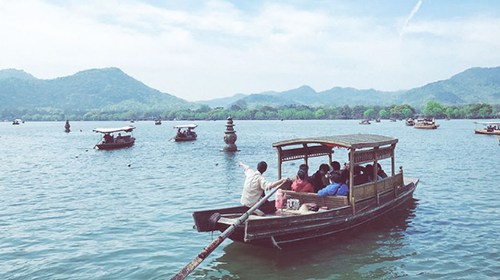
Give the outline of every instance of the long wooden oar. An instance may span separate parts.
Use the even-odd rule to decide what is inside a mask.
[[[189,263],[174,276],[170,280],[180,280],[184,279],[212,252],[228,237],[229,237],[236,228],[245,221],[246,221],[251,214],[259,207],[271,196],[279,189],[281,188],[286,181],[285,181],[267,194],[246,212],[239,218],[229,227],[199,253],[198,256]]]

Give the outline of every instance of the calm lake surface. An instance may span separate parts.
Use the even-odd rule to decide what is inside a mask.
[[[500,168],[500,146],[497,137],[474,134],[475,123],[471,120],[441,120],[438,130],[420,130],[408,127],[401,121],[359,125],[357,121],[234,121],[239,152],[232,154],[222,153],[225,121],[197,122],[198,141],[179,144],[168,140],[175,134],[174,126],[182,122],[165,122],[159,127],[152,122],[135,122],[136,145],[131,148],[113,151],[101,151],[92,148],[101,138],[91,130],[97,127],[122,127],[129,122],[71,122],[72,133],[64,133],[64,122],[28,122],[15,127],[9,122],[0,123],[0,279],[169,279],[198,254],[218,234],[200,233],[193,229],[192,212],[196,210],[238,205],[244,178],[242,169],[236,165],[240,160],[253,167],[261,160],[266,160],[270,166],[264,176],[270,180],[276,180],[276,152],[272,147],[273,142],[290,138],[355,133],[373,133],[399,138],[396,150],[396,166],[402,165],[406,176],[421,178],[413,202],[408,208],[359,230],[339,236],[280,250],[225,241],[190,275],[189,279],[427,279],[500,279]],[[333,157],[342,163],[348,158],[339,150]],[[288,167],[285,176],[293,177],[298,165]],[[310,167],[313,173],[321,162],[313,162]]]

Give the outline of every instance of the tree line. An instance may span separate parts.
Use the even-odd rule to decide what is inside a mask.
[[[293,105],[276,107],[264,106],[257,108],[244,108],[235,104],[227,108],[219,107],[213,108],[203,105],[196,109],[180,109],[164,111],[143,109],[113,110],[92,110],[88,111],[72,110],[66,110],[51,108],[25,109],[20,108],[14,109],[0,109],[0,118],[10,121],[17,118],[29,121],[61,121],[65,120],[98,121],[121,120],[150,120],[159,118],[163,120],[223,120],[232,115],[233,119],[248,120],[265,120],[280,119],[289,120],[330,119],[387,119],[391,118],[402,119],[421,116],[440,118],[460,119],[467,118],[471,119],[494,118],[500,118],[500,104],[475,104],[446,106],[436,101],[430,100],[421,111],[407,104],[386,106],[334,106],[316,107]]]

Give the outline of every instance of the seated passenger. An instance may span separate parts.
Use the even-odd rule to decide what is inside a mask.
[[[314,190],[314,192],[316,192],[328,185],[329,183],[327,176],[329,169],[329,168],[328,164],[321,164],[318,169],[309,179],[309,180],[313,186]]]
[[[107,133],[106,132],[103,138],[104,138],[104,141],[102,142],[107,143],[112,143],[113,141],[113,136],[111,134]]]
[[[121,143],[125,142],[123,138],[122,137],[121,133],[118,133],[118,136],[116,138],[116,143]]]
[[[291,190],[298,192],[314,192],[314,189],[311,183],[309,183],[306,179],[306,173],[303,169],[299,169],[299,170],[296,177],[291,186]]]
[[[307,180],[309,178],[308,173],[308,168],[309,168],[307,164],[302,164],[299,166],[299,170],[304,170],[306,175]]]
[[[369,178],[367,175],[364,167],[358,165],[354,167],[354,174],[353,181],[353,185],[360,185],[369,182]]]
[[[340,163],[337,161],[332,161],[331,164],[332,169],[333,173],[335,171],[340,171],[341,167]]]
[[[388,176],[382,168],[380,164],[377,161],[377,166],[378,170],[377,175],[381,177],[382,178],[387,178]]]
[[[349,190],[347,185],[346,184],[341,182],[342,176],[339,172],[335,172],[333,173],[332,173],[330,178],[331,184],[327,186],[319,191],[318,192],[318,196],[328,196],[326,195],[335,196],[344,196],[348,195]]]
[[[368,178],[369,182],[373,182],[383,180],[381,179],[383,178],[376,174],[374,174],[374,170],[373,165],[369,164],[368,163],[365,167],[365,171],[366,175]],[[377,176],[376,177],[376,178],[373,177]]]

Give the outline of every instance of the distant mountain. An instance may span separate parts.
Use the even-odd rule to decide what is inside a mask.
[[[209,106],[213,108],[218,107],[227,107],[231,104],[237,101],[246,96],[246,95],[240,93],[232,96],[231,97],[219,98],[208,100],[202,101],[198,101],[195,103],[203,104]]]
[[[13,79],[26,80],[36,80],[36,78],[30,74],[23,71],[24,70],[10,69],[3,69],[5,70],[0,70],[0,80],[8,79],[15,78]]]
[[[455,75],[449,79],[428,84],[422,87],[409,90],[404,93],[397,99],[398,103],[404,103],[421,105],[430,100],[434,100],[444,104],[451,105],[478,103],[483,102],[483,103],[500,104],[500,67],[494,68],[471,68],[465,71]]]
[[[269,91],[247,95],[237,94],[231,97],[195,102],[190,102],[152,88],[129,76],[117,68],[93,69],[79,72],[70,76],[47,80],[39,79],[21,70],[11,69],[0,70],[0,109],[25,109],[50,108],[82,112],[97,110],[114,112],[131,111],[157,111],[163,113],[168,110],[199,108],[200,104],[205,104],[213,108],[237,106],[241,108],[253,108],[265,106],[303,105],[316,107],[321,106],[365,105],[370,106],[378,105],[383,106],[394,104],[408,104],[420,109],[430,100],[435,100],[445,105],[480,103],[500,104],[500,67],[494,68],[471,68],[446,80],[439,81],[406,91],[386,92],[373,89],[362,89],[335,87],[325,91],[317,92],[309,86],[305,85],[298,88],[280,92]]]
[[[149,87],[129,76],[117,68],[107,68],[103,69],[93,69],[79,72],[71,76],[63,77],[50,80],[40,80],[22,71],[9,69],[0,72],[0,104],[0,108],[22,108],[26,109],[43,108],[53,108],[67,110],[75,110],[86,111],[94,109],[109,110],[155,109],[162,110],[194,107],[192,103]]]
[[[326,91],[318,92],[306,85],[299,88],[281,92],[265,92],[248,95],[239,94],[223,100],[219,99],[199,102],[214,107],[218,106],[227,107],[244,104],[247,108],[266,106],[293,105],[322,106],[337,106],[376,105],[385,106],[395,104],[407,104],[421,109],[430,100],[435,100],[446,105],[480,103],[500,104],[500,67],[494,68],[471,68],[446,80],[431,83],[421,87],[405,91],[386,92],[373,89],[362,89],[335,87]]]

